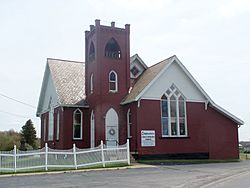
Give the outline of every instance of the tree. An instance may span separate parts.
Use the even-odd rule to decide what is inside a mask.
[[[33,149],[37,149],[36,138],[36,131],[34,127],[33,122],[29,119],[22,128],[21,133],[21,145],[20,149],[25,150],[27,149],[27,146],[25,146],[26,144],[30,145]]]
[[[8,131],[0,131],[0,151],[9,151],[13,149],[15,144],[18,148],[20,144],[20,135],[19,133],[14,131],[15,130],[10,130]]]

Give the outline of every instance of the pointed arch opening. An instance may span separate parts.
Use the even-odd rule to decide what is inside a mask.
[[[109,74],[109,91],[112,92],[117,92],[118,90],[118,77],[116,72],[115,71],[111,71]]]
[[[90,146],[91,148],[95,147],[95,119],[94,112],[92,109],[90,120],[91,124],[89,125],[91,125],[90,130],[91,131],[90,134]]]
[[[74,111],[73,116],[73,139],[79,140],[82,139],[82,111],[79,109],[78,109]]]
[[[110,108],[107,112],[105,118],[105,129],[106,143],[108,147],[110,147],[117,146],[119,141],[119,134],[118,115],[116,111],[112,108]]]
[[[132,130],[131,132],[132,128],[132,116],[131,111],[132,110],[128,109],[127,114],[127,137],[130,138],[132,137],[132,132],[131,134]]]
[[[94,60],[95,58],[95,48],[93,42],[91,42],[89,50],[88,59],[89,62]]]
[[[89,90],[90,88],[90,94],[92,94],[94,90],[93,81],[94,83],[94,79],[93,72],[90,77],[90,85]]]
[[[187,132],[186,113],[186,103],[184,95],[182,94],[174,84],[172,84],[170,88],[168,88],[166,92],[162,95],[161,100],[161,116],[162,132],[162,136],[171,137],[182,137],[187,136]]]
[[[117,42],[114,38],[111,38],[107,43],[105,47],[105,57],[107,57],[115,59],[121,59],[121,51],[120,47]]]

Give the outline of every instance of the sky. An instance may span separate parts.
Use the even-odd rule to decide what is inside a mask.
[[[250,92],[250,0],[212,0],[208,1],[198,0],[104,0],[21,0],[0,0],[0,130],[7,130],[12,129],[19,131],[28,119],[32,119],[39,137],[40,135],[40,119],[35,116],[47,57],[80,61],[84,61],[84,31],[89,29],[89,25],[94,24],[94,19],[101,19],[101,25],[110,25],[111,21],[116,21],[116,26],[124,28],[125,23],[131,25],[130,39],[131,55],[138,53],[145,63],[149,66],[154,64],[173,55],[177,56],[212,99],[216,103],[243,120],[245,124],[239,128],[239,140],[250,140],[250,102],[249,98]],[[2,94],[33,106],[31,107],[6,98]]]

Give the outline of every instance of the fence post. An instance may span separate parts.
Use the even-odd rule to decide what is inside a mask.
[[[45,169],[47,172],[48,168],[48,146],[46,142],[45,144]]]
[[[73,147],[73,151],[74,159],[74,163],[75,169],[77,169],[77,165],[76,154],[76,147],[74,142]]]
[[[16,153],[17,155],[16,146],[17,145],[14,145],[14,172],[16,172],[17,162]]]
[[[101,149],[102,163],[103,167],[105,167],[105,163],[104,154],[103,141],[101,139]]]
[[[129,139],[127,139],[127,155],[128,165],[130,165],[130,151],[129,144],[129,142],[130,144]]]

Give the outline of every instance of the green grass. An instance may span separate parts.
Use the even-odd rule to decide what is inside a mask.
[[[143,164],[160,165],[174,165],[191,164],[201,164],[216,163],[220,163],[233,162],[237,162],[241,161],[239,159],[223,160],[218,160],[202,159],[171,159],[173,160],[167,159],[164,159],[160,160],[138,160],[138,162]]]
[[[81,170],[96,169],[103,169],[116,168],[125,167],[129,165],[125,163],[108,164],[108,162],[104,168],[102,165],[102,164],[93,165],[93,166],[78,167],[77,171],[75,168],[51,168],[46,171],[41,169],[37,170],[33,169],[29,170],[21,170],[15,173],[16,172],[0,172],[0,175],[17,174],[32,173],[36,173],[53,172],[69,172],[74,171],[76,172]]]
[[[250,160],[250,154],[249,153],[245,153],[241,152],[240,155],[240,160]]]

